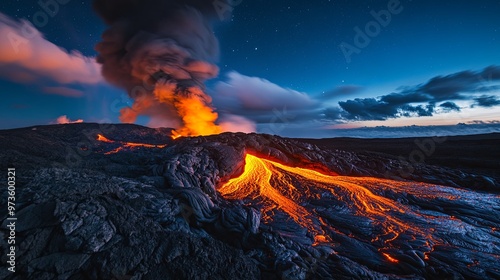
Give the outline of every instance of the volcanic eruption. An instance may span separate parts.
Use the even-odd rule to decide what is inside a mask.
[[[204,81],[218,76],[218,67],[214,64],[218,57],[218,43],[211,26],[211,22],[217,14],[212,1],[194,0],[154,0],[136,1],[100,0],[94,2],[94,8],[109,26],[102,36],[102,41],[95,46],[99,54],[97,59],[102,65],[103,76],[111,83],[125,89],[133,100],[133,105],[121,110],[120,121],[128,123],[134,123],[139,115],[150,116],[150,123],[157,126],[174,127],[173,136],[207,135],[220,133],[222,129],[216,123],[218,116],[211,104],[211,98],[204,91]],[[220,1],[219,5],[227,2]]]
[[[171,138],[168,129],[157,129],[125,124],[115,125],[111,128],[96,124],[82,123],[0,131],[0,142],[5,149],[0,154],[3,160],[23,167],[19,177],[18,204],[19,278],[13,274],[5,279],[52,279],[61,274],[103,279],[120,279],[135,275],[143,279],[306,279],[497,279],[500,275],[497,264],[500,257],[500,198],[496,181],[489,185],[477,175],[462,170],[428,165],[418,166],[411,180],[389,180],[383,176],[388,171],[394,174],[401,166],[387,155],[340,150],[317,146],[304,139],[292,139],[262,134],[224,133],[212,136]],[[66,154],[73,147],[79,149],[73,154]],[[342,140],[329,139],[338,146]],[[477,191],[474,183],[485,191]]]
[[[94,8],[108,26],[96,48],[103,75],[109,82],[127,91],[134,104],[120,111],[121,122],[134,123],[140,115],[148,117],[153,128],[130,124],[103,124],[83,123],[0,130],[0,162],[4,171],[17,167],[16,191],[0,197],[1,205],[10,205],[13,214],[2,214],[0,235],[11,238],[13,232],[17,243],[13,247],[0,237],[0,251],[16,252],[18,274],[7,274],[0,269],[0,279],[410,279],[500,279],[500,206],[498,164],[498,136],[451,137],[439,147],[446,157],[440,164],[420,163],[412,165],[412,174],[401,174],[409,167],[392,152],[401,146],[413,148],[425,139],[399,139],[383,141],[352,139],[295,139],[256,133],[223,133],[223,126],[205,88],[206,81],[217,76],[218,43],[210,24],[218,14],[215,5],[234,4],[234,0],[94,0]],[[293,101],[311,106],[316,102],[306,97]],[[474,159],[458,153],[468,149],[474,154]],[[17,229],[7,231],[5,225],[15,221]],[[255,106],[252,114],[263,112],[263,107]],[[446,165],[456,157],[458,165]],[[271,99],[262,98],[255,103],[265,103]],[[437,145],[433,142],[432,151],[438,153]],[[2,266],[7,255],[2,254]]]
[[[498,272],[490,265],[498,260],[498,221],[489,217],[487,211],[498,213],[498,196],[418,182],[404,182],[385,179],[371,168],[348,173],[366,164],[336,160],[350,155],[338,153],[334,164],[326,164],[331,155],[302,144],[265,136],[245,135],[220,135],[213,138],[184,138],[171,144],[151,144],[108,139],[107,135],[97,134],[100,151],[113,159],[138,147],[149,149],[146,153],[156,153],[161,164],[150,165],[149,174],[161,178],[159,187],[179,203],[179,211],[188,225],[184,231],[197,236],[216,238],[252,254],[262,272],[269,271],[286,279],[303,279],[307,275],[313,277],[332,277],[338,275],[380,277],[391,274],[421,276],[494,275]],[[224,131],[217,123],[218,115],[205,91],[204,81],[218,76],[218,43],[210,24],[217,14],[212,2],[200,0],[155,0],[137,1],[100,0],[94,2],[94,8],[109,26],[96,48],[104,77],[110,82],[126,90],[134,102],[132,106],[121,110],[121,122],[135,122],[139,115],[149,116],[152,124],[175,128],[170,137],[214,135]],[[180,224],[163,222],[163,228],[179,230]],[[481,271],[468,271],[465,266],[483,264]],[[458,252],[464,256],[449,259],[451,252]],[[474,210],[472,201],[481,201],[481,206]],[[348,266],[357,267],[349,271]],[[493,247],[486,248],[492,241]]]

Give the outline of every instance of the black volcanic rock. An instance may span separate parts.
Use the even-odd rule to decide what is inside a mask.
[[[189,279],[213,277],[223,279],[254,279],[259,277],[259,272],[254,262],[240,251],[212,238],[191,233],[188,224],[179,214],[182,210],[178,202],[173,197],[150,186],[126,179],[108,177],[101,173],[93,171],[75,171],[53,168],[42,168],[35,171],[29,171],[19,176],[20,191],[17,199],[24,205],[17,213],[18,222],[17,237],[19,244],[18,260],[16,278],[23,279],[85,278],[102,279],[121,278],[134,275],[148,279],[157,279],[158,274],[167,279]],[[2,279],[13,277],[6,270],[2,269]],[[5,239],[2,239],[2,248],[6,250]]]
[[[0,160],[3,171],[12,166],[16,168],[17,272],[11,275],[3,266],[0,275],[1,279],[131,279],[306,279],[369,279],[428,278],[432,279],[499,278],[500,273],[496,265],[500,256],[500,198],[497,194],[500,186],[495,178],[466,172],[455,168],[422,164],[413,165],[414,171],[407,176],[401,176],[402,163],[393,157],[379,153],[348,151],[316,146],[309,141],[256,134],[228,133],[205,137],[188,137],[171,140],[169,129],[153,129],[131,125],[71,124],[0,131]],[[345,180],[364,183],[364,176],[395,179],[406,182],[408,189],[402,189],[382,181],[365,185],[372,194],[397,203],[408,209],[408,213],[387,212],[387,215],[423,227],[434,227],[432,237],[443,240],[444,244],[433,244],[415,229],[409,228],[397,236],[382,236],[384,240],[374,240],[381,228],[377,221],[356,214],[348,196],[339,198],[299,178],[294,178],[301,195],[311,193],[311,199],[300,201],[301,205],[329,225],[329,243],[315,244],[311,233],[296,224],[280,209],[275,210],[272,222],[264,222],[261,211],[265,201],[259,198],[249,198],[233,201],[225,200],[217,191],[220,186],[243,173],[247,153],[292,166],[313,168],[327,174],[349,175]],[[1,211],[0,247],[6,252],[6,213]],[[161,145],[166,147],[123,147],[128,142]],[[380,256],[382,252],[397,259],[396,264]],[[97,141],[97,134],[102,134],[112,142]],[[469,189],[487,190],[491,193],[477,193]],[[1,201],[5,205],[7,195],[3,191]],[[2,254],[2,266],[6,265],[6,255]]]

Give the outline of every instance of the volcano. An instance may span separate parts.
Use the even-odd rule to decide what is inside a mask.
[[[500,195],[498,150],[500,134],[448,138],[437,146],[425,163],[413,163],[410,170],[399,157],[419,147],[413,143],[425,143],[426,139],[320,139],[292,139],[262,134],[225,133],[211,136],[180,137],[171,129],[154,129],[133,125],[75,124],[34,127],[0,131],[2,169],[16,168],[15,218],[16,275],[1,269],[0,278],[8,279],[325,279],[500,279]],[[8,213],[2,212],[2,236],[8,236]],[[5,238],[0,238],[3,253],[11,248]],[[7,194],[2,192],[2,205],[7,205]],[[2,257],[2,267],[8,260],[5,252]]]

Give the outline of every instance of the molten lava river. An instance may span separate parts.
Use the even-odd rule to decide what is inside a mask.
[[[118,145],[117,147],[112,150],[105,153],[105,155],[108,155],[117,153],[124,150],[125,149],[130,149],[142,147],[145,148],[159,148],[159,149],[163,148],[167,146],[166,144],[162,144],[158,145],[152,144],[139,143],[129,142],[117,141],[111,140],[100,134],[97,135],[97,140],[101,142],[113,144]]]
[[[498,230],[500,213],[500,201],[498,195],[488,194],[442,186],[413,182],[404,182],[367,177],[351,177],[325,174],[309,169],[288,166],[248,154],[244,170],[241,176],[232,179],[218,189],[219,193],[225,198],[231,200],[241,200],[245,203],[261,209],[262,219],[261,227],[268,228],[285,236],[292,238],[302,235],[314,246],[330,246],[337,253],[364,264],[391,263],[395,266],[410,265],[416,268],[424,267],[428,263],[450,262],[446,259],[452,251],[456,258],[450,266],[464,264],[472,270],[481,263],[500,263],[500,234]],[[490,272],[497,276],[498,269],[492,264]]]

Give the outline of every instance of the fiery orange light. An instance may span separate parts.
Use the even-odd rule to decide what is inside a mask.
[[[400,261],[392,257],[388,254],[386,253],[382,253],[386,258],[387,259],[391,262],[396,263],[397,263],[399,262]]]
[[[202,89],[196,86],[187,88],[184,93],[176,92],[178,86],[174,83],[170,83],[166,82],[157,84],[154,90],[154,95],[159,102],[166,104],[172,104],[177,113],[180,117],[182,121],[182,127],[174,131],[172,138],[175,139],[181,136],[204,136],[222,133],[222,128],[214,123],[218,119],[218,115],[210,105],[211,103],[211,99],[208,95],[204,93]]]
[[[170,133],[172,133],[171,136],[172,139],[174,140],[179,138],[183,136],[182,135],[178,133],[174,130]]]
[[[229,181],[218,190],[225,198],[232,199],[242,199],[248,197],[256,198],[262,197],[273,202],[272,204],[267,204],[263,212],[263,217],[264,221],[273,219],[268,213],[271,213],[273,209],[277,208],[282,210],[288,214],[295,222],[311,231],[317,236],[323,234],[322,229],[317,227],[313,221],[314,216],[292,199],[285,196],[276,188],[271,185],[271,180],[274,174],[282,175],[277,168],[290,168],[275,162],[263,159],[247,154],[246,157],[246,162],[243,174],[239,178],[234,178]],[[287,184],[287,190],[291,196],[298,195],[291,184]],[[308,170],[304,170],[306,174],[308,171],[313,173],[316,171]],[[318,242],[323,238],[317,238]],[[282,176],[281,179],[286,180]]]
[[[134,148],[138,147],[151,148],[164,148],[168,145],[164,144],[149,144],[141,143],[129,142],[117,141],[111,140],[100,134],[97,135],[97,140],[101,142],[108,143],[118,143],[122,145],[118,147],[113,150],[110,151],[105,153],[105,155],[113,154],[117,153],[121,151],[125,148]]]
[[[246,164],[242,175],[228,181],[217,190],[224,198],[237,200],[250,199],[263,201],[262,218],[264,223],[273,222],[274,210],[280,210],[286,213],[294,222],[308,230],[314,237],[314,245],[332,242],[327,232],[339,232],[316,215],[315,210],[309,210],[302,206],[319,197],[326,191],[341,201],[346,203],[353,210],[355,215],[369,218],[378,229],[371,241],[382,248],[390,248],[402,233],[410,233],[424,238],[428,248],[437,242],[433,237],[430,229],[410,223],[405,219],[405,215],[413,215],[417,219],[424,221],[437,218],[414,213],[408,206],[382,196],[376,193],[376,189],[390,186],[391,189],[400,190],[410,193],[421,194],[416,187],[419,183],[398,182],[390,180],[366,177],[354,177],[326,175],[311,169],[287,166],[280,163],[247,154],[245,160]],[[399,261],[386,253],[382,253],[385,258],[392,262]]]
[[[100,134],[97,135],[97,140],[103,142],[109,143],[113,143],[115,141],[110,140],[104,136]]]

